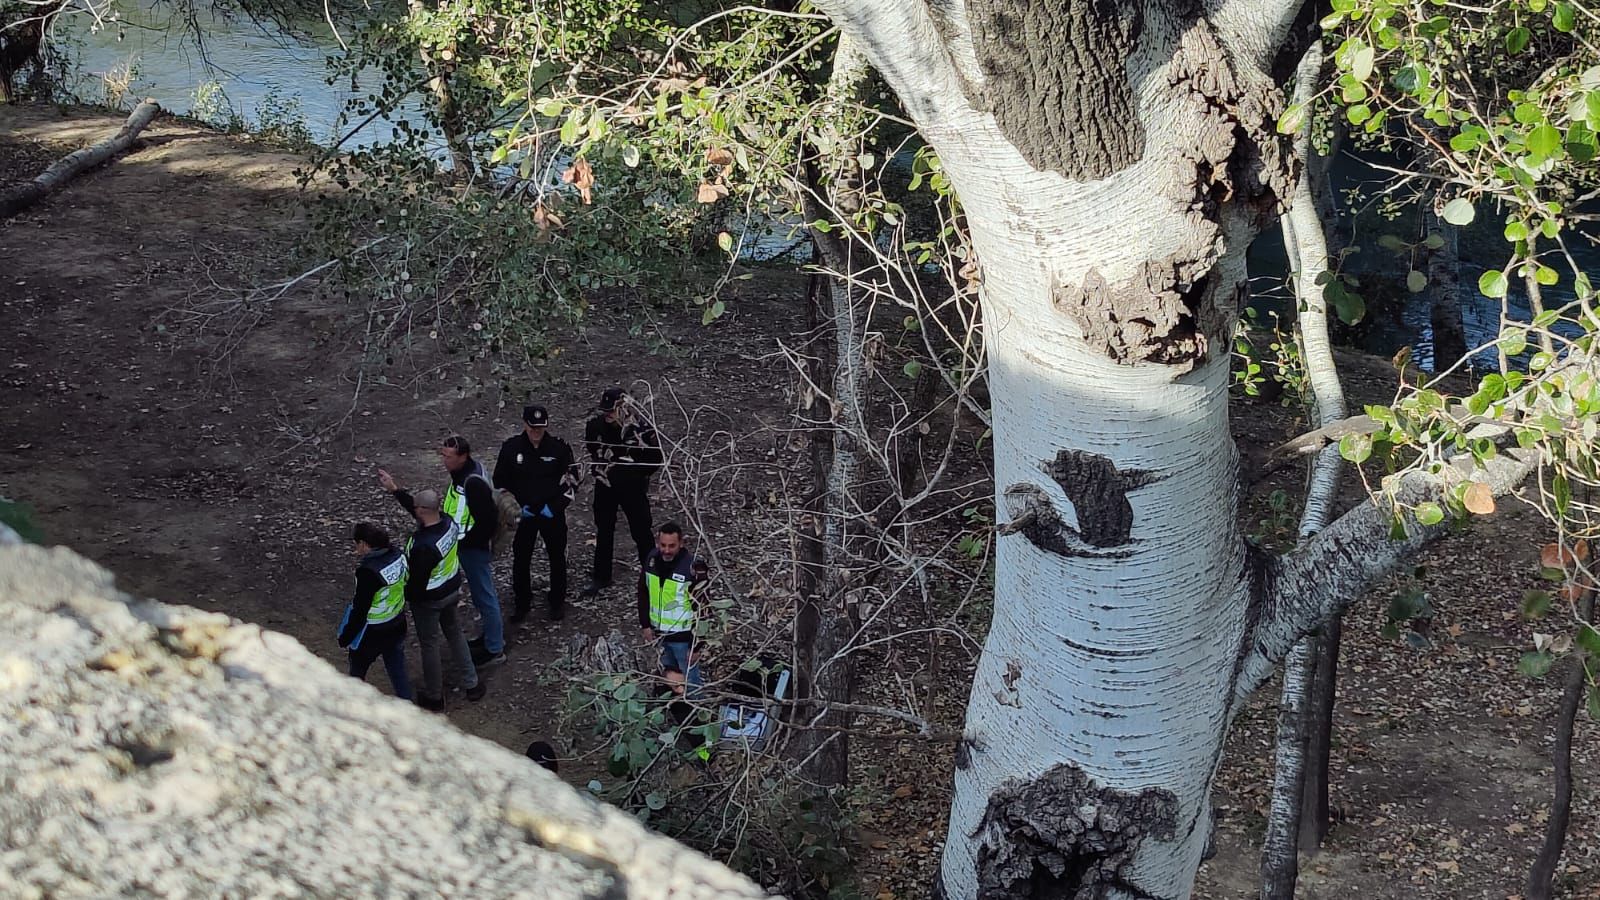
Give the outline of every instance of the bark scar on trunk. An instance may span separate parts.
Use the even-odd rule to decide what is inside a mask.
[[[1221,250],[1210,244],[1201,252],[1184,251],[1166,259],[1146,261],[1137,276],[1120,284],[1110,285],[1098,269],[1090,268],[1081,285],[1054,286],[1053,302],[1077,325],[1085,341],[1119,363],[1134,364],[1148,361],[1175,366],[1181,374],[1205,359],[1214,337],[1221,335],[1227,317],[1218,308],[1213,295],[1213,281],[1209,273]]]
[[[998,530],[1003,535],[1019,532],[1041,550],[1067,557],[1123,559],[1132,553],[1125,548],[1132,542],[1133,509],[1127,498],[1128,492],[1154,483],[1164,476],[1143,470],[1120,471],[1108,457],[1079,450],[1060,450],[1054,459],[1042,462],[1041,470],[1055,481],[1071,503],[1079,525],[1076,529],[1066,524],[1045,490],[1035,485],[1018,482],[1005,490],[1006,505],[1012,521]]]
[[[1079,450],[1064,449],[1057,452],[1056,457],[1042,464],[1042,468],[1061,488],[1073,505],[1082,535],[1087,542],[1096,547],[1116,547],[1130,543],[1134,512],[1127,498],[1128,492],[1154,483],[1164,477],[1146,470],[1133,469],[1120,471],[1108,457]]]
[[[1078,326],[1085,342],[1121,364],[1157,363],[1175,367],[1180,375],[1204,361],[1211,346],[1225,346],[1228,327],[1245,299],[1241,285],[1215,276],[1214,268],[1227,249],[1224,233],[1238,235],[1240,223],[1250,222],[1256,230],[1278,215],[1298,176],[1291,137],[1276,134],[1276,113],[1283,108],[1283,96],[1267,75],[1237,62],[1197,7],[1180,36],[1167,68],[1167,84],[1186,107],[1184,141],[1177,147],[1169,196],[1185,221],[1164,256],[1146,260],[1138,270],[1110,279],[1092,267],[1079,282],[1052,286],[1052,302]]]
[[[1179,804],[1173,792],[1151,787],[1134,793],[1099,786],[1079,768],[1060,763],[1033,780],[1007,779],[993,792],[974,837],[981,835],[977,858],[979,900],[1031,900],[1049,898],[1064,900],[1096,900],[1114,892],[1145,899],[1156,896],[1132,883],[1126,872],[1146,837],[1169,841],[1174,836]]]
[[[1006,0],[967,0],[975,54],[986,83],[981,97],[969,97],[976,107],[992,112],[1000,130],[1032,167],[1078,181],[1101,180],[1141,159],[1145,140],[1126,60],[1135,53],[1143,27],[1143,3],[1108,0],[1064,0],[1054,3],[1013,3]]]
[[[998,528],[998,534],[1004,536],[1020,532],[1029,542],[1043,551],[1065,557],[1119,559],[1131,556],[1131,550],[1099,548],[1087,542],[1079,532],[1064,521],[1047,493],[1041,488],[1033,484],[1019,483],[1007,487],[1005,491],[1006,507],[1012,521]]]

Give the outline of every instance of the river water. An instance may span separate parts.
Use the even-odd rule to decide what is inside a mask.
[[[105,82],[126,83],[126,97],[154,96],[167,109],[226,125],[230,117],[252,128],[299,121],[315,142],[325,144],[341,139],[340,114],[353,95],[347,78],[339,85],[328,84],[328,60],[342,52],[337,37],[326,21],[297,22],[294,37],[237,15],[203,14],[197,23],[200,40],[173,27],[152,0],[140,0],[140,5],[123,7],[122,20],[96,28],[84,16],[60,23],[72,74],[68,87],[83,99],[98,102],[106,96]],[[1378,315],[1362,336],[1363,349],[1387,355],[1406,345],[1413,345],[1415,363],[1431,369],[1431,332],[1427,305],[1413,297],[1391,315]],[[1472,289],[1484,268],[1504,261],[1463,259],[1461,283],[1469,297],[1463,315],[1469,346],[1491,343],[1498,329],[1499,305]],[[1287,264],[1276,231],[1264,235],[1251,250],[1250,264],[1262,308],[1286,308],[1281,287]],[[743,245],[754,258],[769,258],[794,244],[796,239],[789,224],[762,220],[747,226]],[[1381,181],[1381,175],[1349,157],[1334,166],[1335,187],[1350,187],[1363,179]],[[1357,256],[1356,270],[1398,269],[1389,275],[1403,277],[1404,267],[1375,244]],[[380,118],[352,137],[345,146],[362,146],[386,140],[393,121]],[[1546,289],[1547,306],[1572,300],[1570,286]],[[1513,284],[1509,304],[1513,310],[1527,310],[1520,284]],[[1600,271],[1600,258],[1586,247],[1580,262]],[[418,105],[401,106],[395,116],[417,112]],[[1463,252],[1473,243],[1463,240]],[[1481,227],[1499,229],[1484,221]]]
[[[345,78],[340,86],[327,84],[329,58],[342,53],[338,38],[325,20],[295,22],[296,36],[286,35],[270,23],[260,24],[237,14],[202,13],[197,23],[199,36],[173,24],[170,7],[143,0],[137,4],[118,4],[121,20],[98,27],[83,14],[59,24],[70,65],[69,89],[87,101],[98,102],[106,98],[106,83],[125,84],[127,98],[153,97],[169,110],[225,125],[230,115],[252,128],[298,120],[317,143],[328,144],[341,138],[337,122],[346,102],[356,95]],[[381,119],[360,132],[347,146],[384,140],[392,123]]]

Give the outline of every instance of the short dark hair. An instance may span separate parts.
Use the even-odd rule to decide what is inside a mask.
[[[661,534],[673,534],[682,536],[683,531],[680,525],[674,520],[668,520],[661,525],[657,531]]]
[[[445,448],[454,450],[462,455],[471,456],[471,447],[469,441],[464,437],[460,435],[451,435],[443,441],[442,446]]]
[[[391,541],[386,531],[377,525],[369,522],[360,522],[353,527],[351,536],[352,540],[362,542],[375,549],[388,549],[391,545]]]
[[[558,764],[554,749],[550,744],[544,741],[535,741],[526,748],[525,756],[552,772],[558,772]]]

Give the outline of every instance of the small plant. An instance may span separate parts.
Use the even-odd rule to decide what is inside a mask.
[[[102,104],[110,109],[123,110],[131,86],[138,76],[137,58],[130,58],[125,61],[111,67],[101,75],[102,97]]]
[[[315,140],[305,121],[304,110],[298,97],[284,96],[277,87],[272,87],[257,105],[254,134],[266,140],[293,150],[305,150],[315,146]]]
[[[244,120],[234,108],[231,99],[218,80],[206,80],[197,86],[193,94],[190,116],[212,127],[229,132],[236,132],[244,130]]]

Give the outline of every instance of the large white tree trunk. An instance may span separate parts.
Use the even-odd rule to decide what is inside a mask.
[[[1227,423],[1227,335],[1243,297],[1245,248],[1288,192],[1291,152],[1272,130],[1282,100],[1263,70],[1297,3],[1227,3],[1206,18],[1184,3],[1111,4],[1081,0],[1028,5],[985,0],[927,6],[916,0],[834,0],[829,13],[861,43],[934,146],[961,199],[980,263],[1000,520],[993,621],[972,689],[940,882],[949,897],[1188,898],[1210,826],[1209,795],[1256,610],[1256,566],[1236,526],[1236,455]]]
[[[1112,81],[1126,76],[1138,90],[1100,120],[1095,141],[1034,133],[967,105],[953,71],[903,65],[895,58],[874,61],[900,87],[963,200],[982,271],[986,352],[990,363],[997,502],[1009,533],[997,546],[995,614],[971,695],[943,866],[942,885],[951,897],[1187,897],[1210,827],[1208,788],[1220,754],[1248,612],[1252,568],[1236,524],[1236,455],[1227,423],[1227,335],[1244,283],[1243,251],[1276,202],[1270,184],[1288,181],[1270,132],[1274,95],[1262,75],[1232,70],[1209,22],[1166,18],[1152,4],[1124,55],[1106,45]],[[1117,23],[1098,23],[1108,40],[1118,40]],[[1262,144],[1240,145],[1236,132],[1250,132]]]

